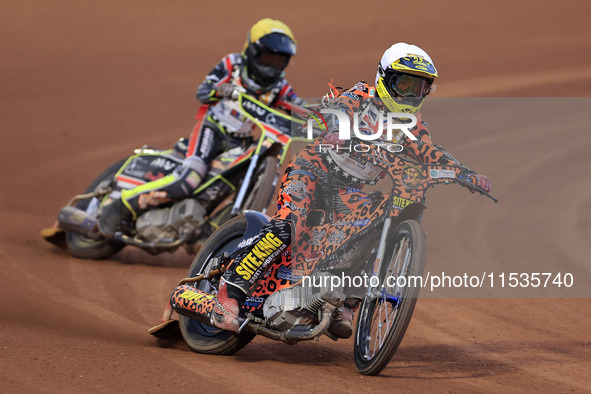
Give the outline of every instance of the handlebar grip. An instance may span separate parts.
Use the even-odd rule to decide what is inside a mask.
[[[462,186],[466,187],[470,190],[474,191],[491,199],[494,203],[498,203],[500,201],[484,190],[470,182],[466,181],[462,179],[456,178],[456,182]]]

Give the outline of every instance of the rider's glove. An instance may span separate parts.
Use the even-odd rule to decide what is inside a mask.
[[[487,176],[473,172],[473,171],[469,170],[469,171],[459,176],[460,179],[466,179],[471,183],[489,193],[492,189],[491,181]],[[473,190],[470,191],[474,192]]]
[[[222,98],[228,98],[233,100],[237,100],[240,92],[237,86],[234,85],[229,83],[223,83],[217,88],[216,93],[217,97]]]
[[[475,175],[471,175],[467,178],[471,181],[470,182],[487,192],[487,193],[491,191],[492,187],[490,179],[486,176],[481,174],[473,174]]]

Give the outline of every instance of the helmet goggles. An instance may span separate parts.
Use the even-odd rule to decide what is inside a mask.
[[[433,80],[432,78],[426,78],[398,72],[388,72],[385,83],[388,88],[395,96],[404,97],[412,97],[421,98],[427,96],[431,91]]]

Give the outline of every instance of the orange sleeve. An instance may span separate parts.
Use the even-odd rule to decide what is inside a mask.
[[[417,124],[411,131],[418,140],[412,140],[404,135],[402,144],[405,153],[410,155],[420,162],[424,163],[439,164],[448,165],[446,164],[461,165],[454,157],[441,147],[433,143],[432,139],[426,124],[422,119],[421,115],[417,113]]]

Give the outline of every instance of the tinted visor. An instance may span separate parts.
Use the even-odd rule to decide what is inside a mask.
[[[407,74],[397,73],[392,73],[388,86],[392,92],[401,97],[424,97],[430,93],[431,87],[433,80]]]
[[[258,63],[263,66],[267,67],[271,67],[278,70],[282,70],[288,65],[290,57],[288,55],[276,53],[272,53],[263,51],[260,54],[258,58]]]

